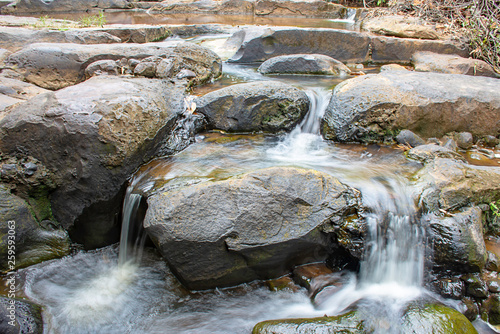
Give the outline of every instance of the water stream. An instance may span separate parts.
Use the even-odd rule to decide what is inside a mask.
[[[306,91],[311,101],[311,110],[299,126],[289,134],[280,137],[267,135],[232,135],[216,133],[207,133],[197,136],[195,143],[177,155],[155,160],[140,168],[132,180],[124,199],[121,244],[90,252],[80,252],[66,258],[47,262],[27,268],[23,272],[26,278],[25,293],[31,299],[45,306],[46,333],[248,333],[256,323],[263,320],[292,317],[308,317],[338,314],[355,304],[379,333],[389,333],[387,325],[393,323],[405,304],[422,295],[424,237],[411,193],[406,184],[407,177],[419,167],[407,162],[399,150],[384,146],[337,145],[324,141],[319,134],[320,119],[331,97],[332,81],[323,77],[281,76],[270,78],[280,80],[299,86]],[[361,191],[368,225],[368,239],[365,254],[358,274],[349,273],[343,288],[312,303],[306,290],[272,292],[259,283],[245,284],[236,288],[191,293],[183,289],[154,249],[143,247],[144,242],[138,217],[143,197],[158,191],[190,184],[221,179],[257,169],[272,166],[295,166],[314,169],[328,173]],[[269,79],[257,73],[254,68],[228,64],[225,68],[225,85],[237,82]]]

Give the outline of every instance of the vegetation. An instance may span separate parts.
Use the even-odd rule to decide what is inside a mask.
[[[82,17],[79,21],[79,25],[82,27],[91,27],[96,26],[103,27],[106,23],[107,22],[103,11],[100,11],[99,14],[86,16]]]
[[[107,21],[102,10],[97,14],[93,15],[89,15],[81,17],[78,21],[65,20],[57,19],[52,19],[47,15],[41,16],[36,23],[32,24],[33,27],[39,29],[43,28],[61,30],[67,30],[71,28],[97,27],[103,27]]]

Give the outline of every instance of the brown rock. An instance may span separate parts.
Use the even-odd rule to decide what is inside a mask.
[[[392,36],[404,38],[427,39],[435,40],[440,38],[434,26],[427,25],[421,20],[413,17],[393,16],[381,16],[371,18],[362,22],[362,29],[381,35]]]

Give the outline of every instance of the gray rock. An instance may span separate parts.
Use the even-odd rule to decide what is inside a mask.
[[[14,98],[23,100],[27,100],[37,95],[48,92],[48,91],[35,85],[21,81],[13,79],[6,78],[4,77],[0,77],[0,93]]]
[[[191,70],[197,74],[197,78],[191,84],[199,84],[221,75],[221,60],[215,53],[203,47],[188,43],[176,41],[168,42],[141,44],[98,44],[90,48],[83,45],[55,43],[45,44],[33,44],[9,56],[5,63],[10,66],[15,66],[23,72],[26,80],[41,87],[55,90],[76,84],[84,80],[86,67],[94,61],[107,59],[118,60],[123,58],[132,59],[141,59],[151,56],[161,56],[175,59],[175,67],[174,74],[184,68]]]
[[[419,161],[425,163],[433,160],[437,158],[445,158],[452,159],[465,162],[465,158],[458,153],[443,146],[432,144],[425,145],[421,145],[417,147],[413,148],[406,152],[406,156],[411,159]]]
[[[493,147],[499,144],[499,139],[494,136],[489,135],[485,135],[487,136],[484,136],[483,140],[486,146]]]
[[[65,43],[88,44],[122,43],[121,39],[103,31],[93,30],[73,29],[65,31],[43,29],[39,30],[16,27],[0,27],[0,47],[13,51],[17,51],[29,44],[36,43]]]
[[[118,66],[116,62],[116,61],[107,59],[109,60],[99,60],[90,64],[85,70],[85,75],[88,79],[89,78],[93,76],[106,74],[107,75],[117,75],[119,74],[118,70]]]
[[[485,268],[486,269],[490,271],[498,271],[498,260],[497,256],[493,253],[488,251],[487,254],[487,259],[486,263]],[[495,292],[500,292],[498,291],[492,291]]]
[[[378,34],[405,38],[430,39],[432,40],[439,39],[439,35],[433,25],[425,25],[425,22],[417,18],[410,16],[384,15],[383,16],[373,17],[362,22],[362,29]]]
[[[457,54],[467,56],[468,52],[464,46],[457,45],[448,41],[439,41],[408,39],[389,37],[374,36],[370,34],[352,31],[321,28],[259,27],[251,27],[240,30],[227,40],[225,47],[230,50],[234,50],[235,54],[228,60],[232,62],[248,63],[257,62],[262,62],[275,56],[297,54],[305,54],[309,53],[326,55],[343,62],[362,62],[366,61],[381,62],[408,62],[413,54],[417,51],[431,51],[446,54]]]
[[[416,71],[429,72],[435,72],[453,74],[460,74],[477,76],[500,77],[494,70],[492,66],[481,60],[469,58],[464,58],[457,55],[447,55],[428,52],[417,52],[412,57],[412,62]]]
[[[449,270],[459,272],[476,272],[482,270],[486,263],[487,254],[482,231],[482,212],[479,208],[474,207],[455,214],[451,217],[444,218],[435,216],[430,218],[428,233],[430,244],[433,250],[433,259],[434,265],[442,270]]]
[[[463,298],[465,290],[464,282],[458,278],[453,277],[451,278],[445,278],[437,280],[433,284],[437,290],[440,295],[446,298],[450,298],[459,300]]]
[[[14,4],[3,7],[1,12],[2,14],[23,13],[32,13],[36,14],[40,13],[63,12],[85,12],[92,9],[109,9],[113,8],[118,9],[124,9],[131,8],[131,1],[127,0],[54,0],[50,1],[40,0],[17,0]]]
[[[259,72],[265,74],[320,74],[327,75],[344,76],[350,73],[350,69],[342,63],[328,56],[317,54],[298,54],[294,55],[279,56],[266,60],[258,69]]]
[[[155,62],[147,61],[141,61],[136,67],[135,65],[134,74],[137,75],[152,78],[156,76],[156,64]]]
[[[229,15],[227,14],[239,15],[246,14],[253,15],[255,9],[254,4],[255,0],[225,0],[221,1],[213,0],[200,1],[194,0],[165,0],[149,8],[148,12],[153,13],[174,14],[187,13],[210,14],[216,14]]]
[[[13,195],[7,190],[2,187],[0,190],[0,218],[2,223],[0,225],[0,256],[5,260],[0,263],[0,271],[4,272],[29,266],[43,261],[61,257],[69,254],[70,241],[67,232],[60,228],[53,223],[39,224],[36,220],[32,213],[32,209],[24,200],[17,196]],[[8,262],[9,257],[8,248],[10,240],[9,235],[14,236],[15,246],[15,262]]]
[[[206,116],[210,127],[233,132],[244,132],[263,131],[267,132],[288,131],[294,128],[307,112],[310,104],[308,97],[303,91],[286,84],[270,81],[234,85],[207,94],[196,101],[197,111]]]
[[[411,131],[409,130],[403,130],[396,136],[396,140],[399,144],[408,145],[412,147],[416,147],[420,145],[424,145],[425,141],[420,137]]]
[[[500,134],[500,94],[500,80],[490,78],[448,74],[409,72],[385,72],[378,74],[371,74],[347,80],[336,86],[322,122],[322,133],[325,138],[342,142],[378,142],[401,129],[408,129],[423,137],[440,137],[451,131],[469,131],[475,136]]]
[[[108,25],[104,27],[100,28],[89,28],[85,30],[98,31],[108,33],[119,38],[122,42],[131,43],[146,43],[162,41],[163,40],[172,34],[167,26],[157,25],[140,25],[136,24],[130,25],[125,25],[121,24],[119,25],[115,24],[113,25]]]
[[[186,69],[182,69],[177,75],[176,77],[179,79],[191,79],[195,77],[196,77],[196,73],[193,72],[193,71]]]
[[[465,150],[469,149],[473,146],[474,142],[473,135],[469,132],[460,132],[455,136],[455,140],[457,144],[458,147]]]
[[[403,66],[396,64],[388,64],[380,67],[380,72],[391,71],[408,71],[408,69]]]
[[[258,16],[274,16],[297,17],[310,17],[334,19],[345,18],[348,10],[343,6],[338,4],[326,2],[321,0],[312,1],[310,0],[301,1],[275,0],[257,0],[255,4],[254,14]]]
[[[42,94],[10,110],[0,122],[1,151],[8,154],[20,152],[37,158],[53,173],[57,188],[50,197],[54,216],[70,233],[73,240],[82,243],[89,248],[98,247],[117,241],[119,230],[114,215],[121,206],[123,186],[132,172],[145,161],[151,159],[164,140],[170,136],[183,110],[184,87],[172,84],[167,81],[156,79],[104,76],[97,76],[77,85],[54,92]],[[184,147],[191,142],[186,138]]]
[[[18,103],[24,102],[23,100],[9,96],[4,94],[0,94],[0,111],[2,111],[9,107]]]
[[[423,209],[431,212],[440,209],[447,211],[455,210],[465,206],[489,203],[500,199],[500,167],[494,167],[473,166],[462,162],[450,159],[436,158],[425,165],[425,167],[416,173],[413,179],[415,192],[418,196]]]
[[[319,261],[325,259],[334,245],[334,239],[321,231],[359,209],[359,192],[341,183],[337,179],[318,171],[286,167],[276,167],[256,171],[221,181],[200,183],[154,194],[148,200],[148,208],[143,226],[178,278],[190,289],[206,289],[221,286],[230,286],[254,280],[279,277],[289,271],[293,265]]]
[[[472,297],[481,298],[483,299],[488,297],[489,294],[488,289],[486,282],[482,279],[478,273],[468,274],[461,277],[464,281],[466,286],[466,294]]]
[[[26,300],[6,298],[7,297],[0,296],[0,332],[6,334],[25,334],[23,333],[42,334],[43,330],[42,307]],[[15,310],[15,314],[13,317],[11,311],[14,304]],[[14,326],[10,325],[9,322],[13,322]]]

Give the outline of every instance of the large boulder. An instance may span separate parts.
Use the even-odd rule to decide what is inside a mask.
[[[53,174],[57,188],[50,196],[54,216],[69,232],[73,240],[84,244],[89,248],[102,246],[118,239],[119,227],[115,215],[121,206],[123,188],[128,177],[140,165],[151,158],[170,137],[171,131],[175,129],[183,111],[184,86],[175,85],[166,80],[101,76],[92,78],[80,84],[57,91],[43,94],[13,108],[0,120],[0,149],[7,154],[28,154],[40,160]],[[189,138],[183,138],[183,148],[189,144]]]
[[[500,167],[487,167],[470,165],[453,159],[441,158],[436,158],[427,164],[419,171],[413,177],[414,188],[424,209],[431,212],[441,209],[446,211],[450,211],[476,204],[488,204],[500,199]]]
[[[165,57],[173,62],[172,76],[176,75],[183,69],[191,70],[196,74],[195,83],[201,83],[221,75],[221,62],[219,57],[213,52],[203,47],[194,44],[174,41],[156,43],[140,44],[129,43],[125,44],[97,44],[90,47],[83,45],[64,43],[33,44],[9,56],[5,62],[9,66],[16,66],[18,71],[23,73],[26,80],[44,88],[56,90],[79,83],[85,79],[85,68],[94,61],[106,59],[119,60],[124,58],[129,59],[141,59],[152,56]]]
[[[429,225],[427,231],[430,246],[433,252],[433,265],[443,271],[464,272],[477,272],[483,269],[485,265],[487,257],[486,247],[483,236],[482,211],[477,207],[472,207],[459,212],[455,213],[450,217],[441,217],[433,215],[429,216]]]
[[[24,200],[19,197],[12,194],[2,186],[0,190],[0,256],[5,260],[0,262],[0,271],[5,272],[29,266],[43,261],[61,257],[69,254],[70,241],[67,232],[56,225],[53,221],[45,220],[39,223],[33,214],[32,209]],[[11,260],[10,255],[16,256]],[[9,250],[13,250],[12,254]]]
[[[262,62],[275,56],[295,54],[323,54],[343,62],[362,62],[366,61],[381,62],[409,62],[413,54],[418,51],[429,51],[446,54],[468,55],[466,47],[447,41],[440,41],[409,39],[390,37],[374,36],[367,33],[343,30],[320,28],[262,27],[248,27],[237,32],[227,40],[225,45],[227,49],[234,50],[235,54],[228,60],[232,62],[248,63],[257,62]]]
[[[3,7],[1,11],[2,14],[9,13],[31,13],[36,14],[50,12],[85,12],[92,9],[125,9],[133,7],[130,0],[53,0],[49,1],[43,0],[17,0],[10,5]]]
[[[356,213],[359,207],[359,192],[328,175],[317,171],[286,167],[274,167],[215,182],[207,182],[156,193],[148,199],[148,208],[144,222],[144,228],[180,280],[190,289],[206,289],[221,286],[230,286],[254,280],[278,277],[290,271],[294,265],[324,260],[336,245],[335,238],[322,231],[341,224],[349,214]]]
[[[34,334],[41,334],[44,332],[43,328],[42,307],[29,301],[15,298],[8,298],[0,296],[0,332],[6,334],[23,334],[27,333]]]
[[[342,142],[376,142],[395,135],[402,129],[408,129],[423,137],[440,137],[451,131],[467,131],[476,136],[492,135],[496,136],[500,134],[500,80],[491,78],[449,74],[389,71],[378,74],[368,75],[344,81],[335,88],[333,94],[322,121],[322,133],[325,138]]]
[[[310,102],[306,94],[299,89],[283,83],[268,81],[233,85],[207,94],[196,101],[197,111],[206,116],[210,127],[233,132],[250,132],[257,131],[274,132],[293,129],[308,111]]]
[[[39,30],[16,27],[0,27],[0,47],[13,51],[17,51],[28,44],[37,43],[65,43],[88,44],[122,43],[121,39],[104,31],[92,30],[87,30],[73,29],[64,31],[58,30],[51,30],[45,29]]]
[[[418,18],[393,15],[385,16],[374,17],[364,20],[361,25],[362,29],[378,34],[397,37],[406,38],[429,39],[434,40],[440,37],[434,26],[426,25],[425,22]]]
[[[269,59],[262,63],[258,69],[259,72],[265,74],[319,74],[340,76],[344,76],[350,73],[350,69],[341,62],[327,56],[318,54],[300,54],[296,55],[291,55],[279,56]]]
[[[457,55],[450,55],[438,54],[430,52],[418,52],[413,55],[411,60],[416,71],[427,72],[433,72],[454,74],[458,74],[493,77],[500,77],[500,75],[495,72],[492,66],[481,60],[461,57]]]

